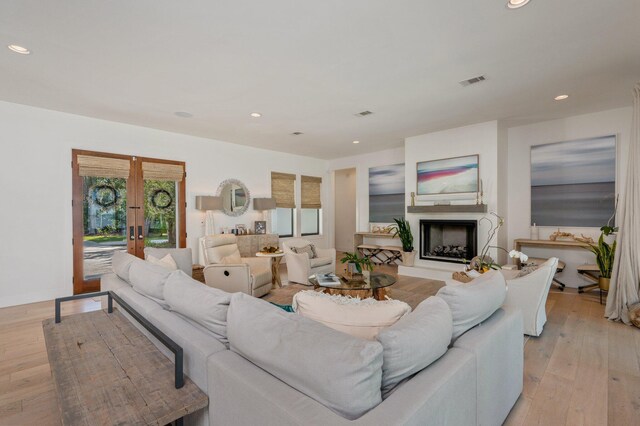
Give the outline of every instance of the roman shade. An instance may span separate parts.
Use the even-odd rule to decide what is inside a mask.
[[[170,181],[181,182],[184,177],[184,165],[180,164],[173,164],[150,162],[143,161],[142,164],[143,179],[147,180]]]
[[[318,177],[304,176],[304,174],[301,178],[301,199],[302,197],[301,207],[304,209],[321,209],[321,188],[322,178]]]
[[[79,176],[86,177],[124,178],[125,179],[129,178],[130,172],[130,160],[124,159],[96,156],[84,155],[78,155],[76,161],[78,165]]]
[[[276,202],[276,207],[283,208],[296,208],[295,197],[295,185],[296,175],[294,174],[281,173],[277,172],[271,172],[271,192],[272,198],[275,198]]]

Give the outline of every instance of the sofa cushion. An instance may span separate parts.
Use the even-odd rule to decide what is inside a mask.
[[[489,271],[467,284],[461,285],[447,285],[443,287],[438,291],[437,295],[446,301],[451,310],[453,319],[453,341],[468,330],[472,328],[492,315],[496,310],[502,306],[506,296],[506,283],[503,275],[498,271]]]
[[[297,254],[307,254],[310,259],[314,259],[318,257],[317,254],[314,244],[309,244],[299,247],[291,247],[291,251],[292,251]]]
[[[163,289],[166,281],[171,272],[163,267],[144,261],[131,263],[129,272],[130,282],[135,290],[140,293],[155,300],[160,303],[164,303]]]
[[[310,267],[313,268],[317,267],[331,264],[333,260],[331,257],[316,257],[318,258],[314,258],[310,259]]]
[[[152,255],[147,255],[146,258],[147,261],[155,265],[163,267],[169,271],[173,271],[178,270],[178,266],[173,258],[169,253],[160,259]]]
[[[199,324],[212,332],[215,337],[223,343],[227,343],[227,312],[230,300],[231,294],[215,288],[207,286],[191,278],[181,271],[176,271],[169,276],[164,286],[163,295],[165,302],[171,311],[175,311]]]
[[[131,264],[137,261],[143,262],[142,260],[133,255],[132,255],[125,251],[114,251],[112,258],[112,269],[115,274],[122,279],[128,283],[130,283],[130,279],[129,275]]]
[[[177,267],[189,276],[192,276],[192,269],[193,261],[191,248],[164,248],[146,247],[144,251],[146,257],[150,255],[160,259],[164,257],[168,254],[175,260]]]
[[[378,334],[377,339],[383,346],[383,371],[382,386],[383,398],[387,397],[398,384],[426,367],[445,354],[451,341],[453,326],[451,310],[445,301],[438,297],[430,297],[418,305],[414,311],[403,317],[395,324],[383,330]]]
[[[161,304],[159,300],[150,298],[135,290],[130,286],[123,286],[112,290],[137,312],[146,317],[152,311],[164,308],[163,304]]]
[[[382,350],[380,343],[354,338],[296,314],[288,313],[268,302],[237,292],[232,297],[228,313],[228,334],[230,349],[282,381],[339,414],[349,419],[357,418],[381,402]]]
[[[334,329],[363,339],[374,340],[376,336],[381,330],[394,324],[405,315],[412,311],[410,306],[404,302],[395,300],[378,301],[372,298],[365,299],[353,298],[348,296],[332,295],[311,290],[297,292],[294,296],[292,304],[294,309],[298,314],[323,324]]]

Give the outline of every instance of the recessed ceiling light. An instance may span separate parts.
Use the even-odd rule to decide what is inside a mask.
[[[182,111],[178,111],[174,113],[177,116],[183,118],[190,118],[194,115],[188,112]]]
[[[16,53],[27,55],[31,53],[30,50],[24,47],[19,45],[12,44],[7,46],[10,50]]]
[[[565,94],[563,95],[559,95],[554,98],[557,101],[564,100],[568,98],[570,96]]]
[[[355,140],[351,143],[355,144],[359,144],[361,142],[357,140]]]
[[[254,118],[258,118],[262,116],[262,114],[257,112],[253,112],[249,115]]]
[[[507,4],[507,7],[511,9],[515,9],[520,8],[524,6],[529,3],[530,0],[509,0]]]

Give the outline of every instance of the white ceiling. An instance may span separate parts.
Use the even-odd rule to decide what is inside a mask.
[[[0,45],[19,44],[33,50],[31,56],[18,55],[0,46],[0,100],[321,158],[333,158],[401,146],[404,137],[498,118],[514,125],[630,105],[632,85],[640,79],[640,0],[535,0],[520,10],[507,10],[504,0],[327,0],[317,1],[283,0],[255,1],[189,0],[3,0],[0,4]],[[488,81],[464,89],[457,82],[483,73]],[[194,118],[176,118],[174,111],[189,111]],[[366,109],[375,113],[363,119],[353,115]],[[566,92],[571,98],[555,103],[553,97]],[[263,118],[249,118],[252,111],[262,112]],[[305,132],[302,136],[291,136],[293,131]]]

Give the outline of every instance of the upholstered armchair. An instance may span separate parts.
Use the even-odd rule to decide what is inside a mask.
[[[331,273],[335,272],[336,255],[336,249],[326,249],[314,248],[317,256],[313,258],[306,253],[297,253],[291,248],[301,248],[312,244],[310,241],[300,238],[287,240],[281,244],[285,255],[285,259],[287,267],[289,281],[309,285],[308,279],[310,275],[318,273]]]
[[[552,257],[542,264],[534,271],[522,277],[510,279],[506,279],[507,285],[507,294],[504,306],[521,310],[523,315],[524,333],[531,336],[538,336],[542,333],[544,324],[546,323],[546,314],[545,307],[548,294],[553,278],[556,272],[558,262],[558,258]]]
[[[272,286],[272,276],[269,258],[260,258],[256,257],[242,258],[239,252],[235,235],[229,234],[207,236],[201,240],[204,263],[204,273],[205,283],[209,286],[217,288],[231,293],[236,292],[242,292],[256,297],[260,297],[268,293]]]

